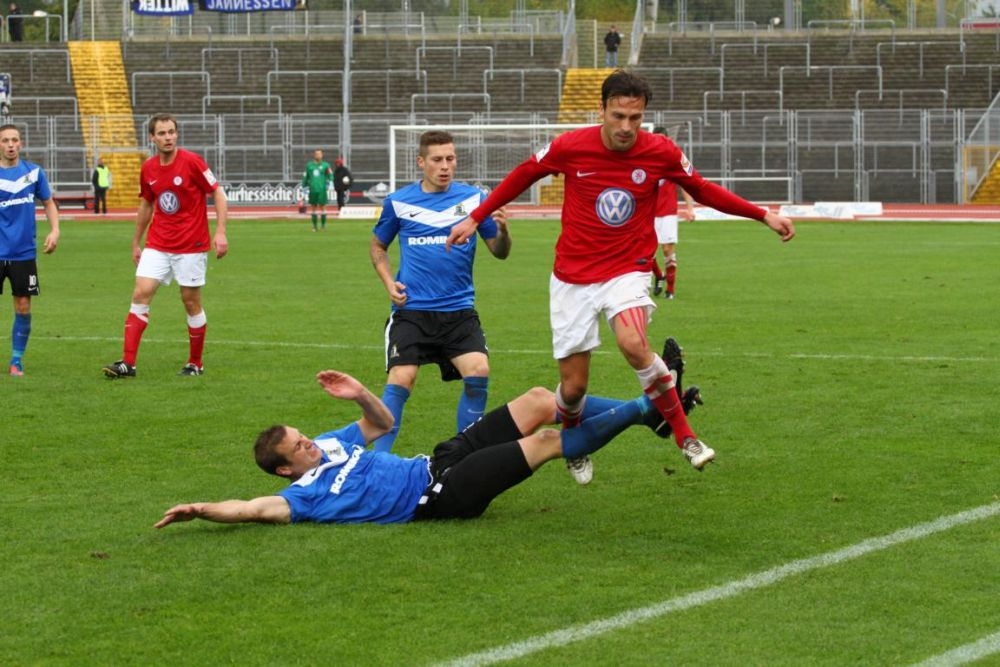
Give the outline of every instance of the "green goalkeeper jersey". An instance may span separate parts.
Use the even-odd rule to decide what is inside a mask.
[[[302,185],[308,187],[310,192],[326,192],[332,179],[332,169],[329,163],[325,161],[318,162],[314,161],[310,161],[306,166],[302,180]]]

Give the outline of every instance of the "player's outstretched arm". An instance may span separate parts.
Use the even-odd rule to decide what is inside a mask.
[[[795,235],[795,229],[792,220],[784,216],[769,211],[765,216],[763,222],[780,236],[783,242],[790,241]]]
[[[162,519],[153,526],[157,528],[162,528],[172,523],[188,521],[199,519],[221,523],[257,522],[262,523],[290,523],[291,513],[287,501],[279,496],[264,496],[249,501],[239,500],[230,500],[212,503],[190,503],[177,505],[166,510]]]
[[[465,220],[453,226],[445,244],[446,250],[450,250],[451,246],[455,244],[464,244],[475,234],[478,224],[473,218],[467,217]]]
[[[336,398],[353,401],[362,409],[362,416],[357,423],[367,443],[371,442],[390,430],[394,423],[394,417],[385,404],[359,381],[348,374],[333,370],[327,370],[317,373],[317,381],[326,393]]]

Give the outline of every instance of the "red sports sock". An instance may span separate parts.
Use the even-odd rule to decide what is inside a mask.
[[[662,280],[664,277],[663,272],[658,263],[654,257],[651,262],[652,266],[652,271],[657,280]]]
[[[199,367],[203,367],[202,358],[207,324],[195,328],[188,326],[189,340],[189,358],[188,363],[192,363]]]
[[[677,446],[682,447],[685,439],[696,437],[687,420],[675,388],[672,376],[668,375],[656,379],[653,384],[644,389],[647,396],[671,427]]]
[[[582,420],[583,408],[586,396],[574,405],[570,405],[565,402],[562,395],[561,384],[555,390],[557,416],[563,428],[572,428],[578,426]]]
[[[148,313],[145,317],[141,317],[130,311],[124,324],[124,340],[123,361],[128,365],[135,366],[137,354],[143,332],[148,325]]]
[[[671,293],[673,293],[675,284],[677,267],[672,263],[667,265],[666,270],[666,290]]]

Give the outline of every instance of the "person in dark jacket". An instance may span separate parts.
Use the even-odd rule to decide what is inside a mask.
[[[353,181],[352,175],[345,163],[343,158],[338,157],[335,161],[335,167],[333,177],[334,188],[336,192],[338,209],[343,208],[350,197],[350,192]]]

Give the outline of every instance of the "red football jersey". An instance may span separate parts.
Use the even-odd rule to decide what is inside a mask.
[[[471,215],[478,222],[545,176],[560,173],[566,177],[561,219],[562,231],[556,245],[554,273],[561,281],[576,284],[599,283],[632,271],[649,271],[657,246],[653,222],[659,180],[665,178],[683,187],[697,201],[733,215],[762,220],[765,211],[701,177],[680,150],[668,137],[639,130],[635,144],[628,151],[613,151],[603,145],[600,125],[568,132],[558,137],[513,170]]]
[[[678,210],[677,190],[675,185],[672,181],[665,179],[660,179],[659,184],[654,212],[655,217],[659,218],[677,214]]]
[[[153,217],[147,232],[145,247],[169,253],[192,253],[209,251],[211,244],[207,214],[207,195],[215,191],[219,184],[211,170],[199,155],[179,148],[173,161],[170,165],[161,165],[159,156],[154,156],[143,163],[140,175],[140,197],[154,205]]]

